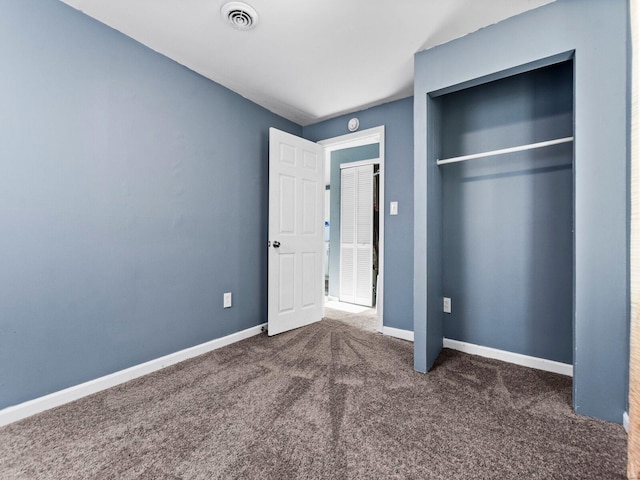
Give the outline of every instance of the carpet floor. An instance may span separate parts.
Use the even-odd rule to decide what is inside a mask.
[[[10,425],[0,428],[0,479],[10,479],[448,479],[625,479],[626,435],[621,426],[576,415],[570,410],[571,382],[569,378],[444,349],[433,371],[426,375],[413,371],[413,344],[357,328],[343,321],[325,319],[319,323],[270,338],[262,334]]]
[[[378,332],[378,317],[375,308],[365,309],[356,313],[329,307],[330,306],[325,305],[325,316],[333,320],[339,320],[357,328],[361,330],[364,330],[372,332]]]

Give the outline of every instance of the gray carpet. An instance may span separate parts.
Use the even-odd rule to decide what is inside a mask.
[[[571,379],[444,349],[433,372],[425,376],[412,370],[412,344],[355,328],[342,321],[324,320],[320,323],[274,337],[257,336],[0,429],[0,478],[55,479],[178,479],[296,479],[311,478],[334,479],[608,479],[625,478],[626,436],[621,426],[574,415],[570,409]]]
[[[338,320],[346,323],[359,329],[374,332],[378,332],[378,324],[379,322],[375,308],[368,309],[364,312],[358,313],[353,313],[341,310],[330,308],[325,306],[325,316],[333,320]]]

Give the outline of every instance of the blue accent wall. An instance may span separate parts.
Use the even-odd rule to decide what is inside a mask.
[[[441,166],[443,223],[443,295],[452,299],[452,313],[443,315],[444,337],[565,363],[573,364],[573,144],[566,143],[540,149],[489,157]],[[438,97],[441,110],[441,159],[573,136],[573,63],[566,62]]]
[[[360,120],[360,130],[385,125],[385,201],[384,212],[385,232],[384,247],[385,277],[383,307],[384,326],[408,330],[413,328],[412,300],[413,242],[413,116],[413,98],[407,98],[304,127],[303,136],[313,142],[348,134],[347,123],[349,118],[356,117]],[[399,203],[399,212],[397,216],[389,216],[389,204],[392,200]]]
[[[629,213],[629,125],[628,121],[629,35],[628,1],[624,0],[558,0],[553,3],[525,13],[448,43],[417,54],[415,61],[415,137],[414,282],[415,368],[421,372],[428,369],[442,346],[443,314],[441,310],[443,288],[442,239],[442,175],[435,161],[440,152],[437,96],[444,90],[459,90],[491,79],[502,78],[556,62],[559,57],[574,55],[574,133],[574,253],[573,336],[574,378],[573,401],[576,412],[620,423],[626,405],[628,362],[629,276],[628,272],[629,254],[628,225]]]
[[[302,129],[55,0],[4,0],[0,17],[0,164],[0,220],[0,409],[137,364],[266,322],[268,165],[268,128],[272,126],[300,136]],[[222,310],[222,295],[229,290],[234,294],[234,308]]]
[[[340,195],[341,187],[341,172],[340,165],[370,159],[374,159],[379,157],[379,144],[371,144],[357,147],[348,148],[331,152],[330,179],[331,192],[330,201],[330,244],[329,267],[329,295],[339,298],[340,286],[340,213],[341,199]]]

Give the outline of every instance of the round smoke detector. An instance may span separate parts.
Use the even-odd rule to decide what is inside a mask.
[[[228,2],[221,7],[221,14],[228,24],[229,24],[234,28],[240,30],[248,30],[256,26],[258,19],[258,15],[256,10],[248,4],[241,2]]]

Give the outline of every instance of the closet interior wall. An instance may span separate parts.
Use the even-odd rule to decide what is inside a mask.
[[[573,221],[574,215],[573,142],[439,166],[442,177],[442,228],[443,296],[452,298],[452,313],[443,315],[444,337],[461,341],[565,363],[573,364]],[[434,99],[440,116],[438,128],[440,159],[479,153],[573,136],[573,60],[561,63],[440,96]]]

